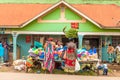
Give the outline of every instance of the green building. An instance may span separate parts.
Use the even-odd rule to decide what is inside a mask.
[[[115,48],[120,40],[120,15],[119,17],[120,11],[120,7],[116,5],[110,4],[93,4],[77,3],[77,1],[66,3],[68,2],[61,0],[62,1],[55,0],[51,0],[54,2],[42,3],[37,3],[37,2],[33,4],[28,2],[29,3],[19,3],[18,1],[19,4],[9,2],[7,3],[3,3],[6,1],[1,2],[0,7],[1,12],[0,13],[0,21],[1,35],[0,39],[3,41],[7,41],[9,45],[13,45],[13,59],[15,60],[22,57],[22,56],[26,56],[28,55],[28,51],[31,45],[34,44],[34,41],[39,41],[43,43],[48,37],[52,37],[57,40],[61,40],[64,44],[67,40],[63,32],[63,28],[66,26],[68,31],[71,27],[76,26],[79,28],[78,31],[78,38],[76,41],[78,44],[78,48],[86,47],[88,48],[93,46],[97,48],[97,52],[100,59],[104,61],[108,61],[108,57],[107,50],[108,44],[112,44]],[[66,0],[69,1],[71,0]]]

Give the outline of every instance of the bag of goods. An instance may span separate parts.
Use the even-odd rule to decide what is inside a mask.
[[[46,53],[42,52],[41,52],[39,56],[40,59],[44,59],[44,54]]]
[[[32,57],[28,57],[26,61],[26,66],[28,67],[32,67],[33,66],[33,62]]]
[[[57,51],[54,51],[54,59],[57,60],[59,59],[59,56]]]
[[[78,60],[80,60],[85,61],[89,59],[89,55],[88,51],[85,50],[87,49],[82,48],[84,49],[81,49],[77,50],[77,54]]]
[[[20,60],[17,60],[13,61],[14,70],[15,69],[20,71],[25,69],[26,60],[18,59]]]

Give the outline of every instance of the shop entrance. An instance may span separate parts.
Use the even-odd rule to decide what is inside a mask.
[[[83,41],[83,48],[87,48],[85,49],[90,50],[92,48],[96,48],[97,49],[98,59],[100,56],[99,54],[100,50],[100,36],[84,36]]]
[[[90,47],[94,47],[99,48],[99,38],[84,38],[83,41],[83,46],[89,45]]]

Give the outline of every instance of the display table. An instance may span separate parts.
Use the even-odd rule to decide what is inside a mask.
[[[97,59],[95,60],[90,60],[84,61],[80,61],[78,62],[82,65],[83,64],[90,64],[91,68],[93,67],[93,66],[96,66],[99,60]],[[94,72],[95,71],[98,76],[99,74],[99,70],[95,67],[94,68]],[[59,63],[64,62],[64,60],[55,60],[55,63]],[[91,70],[92,70],[93,69],[91,69]]]
[[[95,59],[97,60],[91,60],[83,61],[79,61],[80,64],[90,64],[92,66],[96,66],[97,62],[98,64],[99,59]],[[61,63],[65,61],[63,60],[56,60],[53,62],[58,63],[62,64]],[[99,74],[99,70],[96,68],[94,68],[94,70],[97,74],[98,76]],[[45,59],[40,59],[43,60]]]
[[[84,63],[88,64],[89,62],[89,64],[93,63],[97,63],[99,60],[89,60],[85,61],[79,61],[79,63]]]
[[[96,67],[97,63],[98,63],[99,59],[95,59],[97,60],[91,60],[83,61],[79,61],[80,64],[90,64],[90,68],[94,68],[93,70],[98,74],[96,75],[99,75],[99,71]],[[91,69],[91,70],[92,70],[93,69]]]
[[[79,61],[79,63],[84,63],[89,64],[94,63],[98,64],[96,63],[100,60],[88,60],[86,61]],[[55,62],[63,62],[65,60],[55,60]]]

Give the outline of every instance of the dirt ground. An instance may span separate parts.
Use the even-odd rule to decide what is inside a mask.
[[[8,66],[4,65],[0,65],[0,72],[26,72],[22,70],[23,71],[19,71],[15,70],[13,66],[12,65]]]
[[[108,71],[108,76],[115,77],[120,77],[120,65],[114,64],[108,64],[109,72]],[[0,72],[10,72],[21,73],[25,73],[25,71],[20,71],[14,70],[13,66],[7,66],[3,65],[1,66],[0,67]],[[102,70],[99,71],[100,73],[99,77],[100,76],[104,76],[102,74]]]
[[[113,63],[115,64],[108,64],[108,68],[111,70],[109,71],[111,76],[120,77],[120,65]]]

